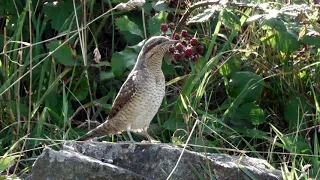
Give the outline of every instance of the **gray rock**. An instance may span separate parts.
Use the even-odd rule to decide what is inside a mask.
[[[136,180],[145,179],[166,179],[175,166],[182,151],[182,148],[164,144],[141,144],[119,143],[113,143],[75,142],[71,141],[64,144],[62,150],[56,151],[52,149],[46,148],[33,165],[32,172],[32,179],[36,180],[41,179],[48,179],[52,180],[61,179],[117,179],[121,180],[124,179]],[[195,179],[210,179],[210,171],[213,178],[220,180],[249,179],[275,180],[282,179],[281,171],[268,168],[266,161],[254,158],[233,156],[222,154],[209,154],[207,155],[186,150],[183,154],[182,158],[172,176],[174,180]]]

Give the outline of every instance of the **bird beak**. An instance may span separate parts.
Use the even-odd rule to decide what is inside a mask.
[[[163,43],[166,44],[174,44],[179,42],[179,40],[173,40],[171,39]]]

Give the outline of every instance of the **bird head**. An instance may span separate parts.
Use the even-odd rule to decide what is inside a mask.
[[[147,40],[142,49],[140,53],[140,55],[141,55],[148,59],[153,57],[160,58],[162,59],[165,53],[168,52],[170,46],[180,41],[176,40],[173,40],[167,37],[161,36],[154,36]]]

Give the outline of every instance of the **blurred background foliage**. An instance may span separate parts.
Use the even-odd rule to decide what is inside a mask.
[[[184,144],[190,135],[189,147],[195,151],[216,152],[237,155],[244,153],[236,150],[246,150],[249,156],[266,159],[273,166],[281,169],[287,179],[306,178],[319,178],[319,112],[320,77],[319,54],[320,43],[319,4],[315,1],[257,1],[242,1],[210,6],[201,5],[194,9],[186,19],[177,26],[177,34],[184,28],[190,34],[196,36],[205,49],[196,62],[175,60],[169,55],[163,60],[163,70],[167,81],[166,96],[160,109],[149,128],[150,135],[164,143]],[[160,27],[161,23],[178,23],[189,8],[200,2],[194,1],[188,2],[176,0],[147,1],[140,7],[130,10],[110,10],[120,3],[127,2],[120,0],[63,0],[59,1],[47,0],[0,0],[0,7],[0,172],[18,174],[29,171],[32,164],[44,146],[58,147],[60,140],[73,140],[105,120],[116,94],[132,68],[145,39],[152,36],[161,34]],[[110,141],[115,141],[128,139],[125,134],[104,139]],[[138,141],[144,138],[137,133],[134,138]],[[195,131],[191,133],[193,125],[197,125]]]

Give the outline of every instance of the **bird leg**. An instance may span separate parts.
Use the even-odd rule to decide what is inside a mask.
[[[147,132],[147,128],[144,128],[143,131],[147,138],[150,144],[152,142],[152,138],[151,137]]]
[[[143,132],[147,138],[148,139],[148,143],[154,144],[156,143],[160,143],[162,142],[154,139],[152,139],[152,138],[147,132],[148,127],[144,127],[146,128],[143,128]],[[142,141],[142,143],[147,143],[147,141]]]
[[[132,137],[130,130],[131,129],[131,125],[130,124],[127,128],[127,133],[131,142],[134,143],[135,143],[135,142]]]

